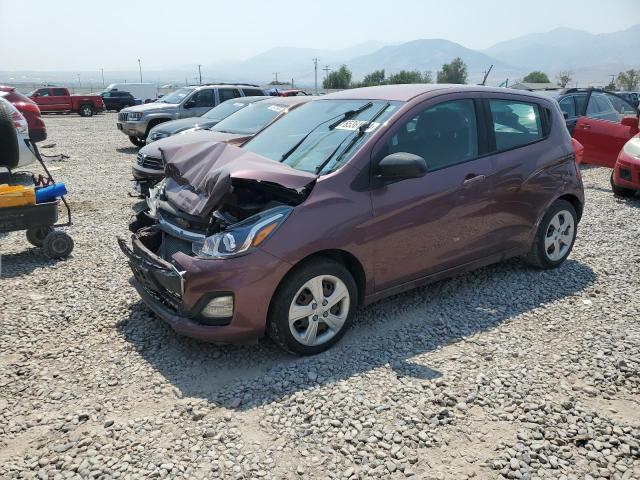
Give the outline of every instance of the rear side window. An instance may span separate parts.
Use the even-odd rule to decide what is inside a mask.
[[[243,88],[243,92],[245,96],[264,96],[264,92],[262,90],[256,89]]]
[[[52,94],[52,96],[64,96],[66,95],[66,91],[63,89],[58,89],[54,88]]]
[[[238,90],[236,89],[226,88],[222,88],[218,90],[221,103],[227,100],[233,99],[241,96]]]
[[[541,139],[544,137],[540,107],[536,104],[517,101],[505,100],[490,100],[489,103],[495,137],[497,151],[507,150],[526,145]]]
[[[398,130],[390,140],[388,146],[388,153],[406,152],[417,155],[425,159],[429,171],[438,170],[473,159],[478,156],[478,137],[474,102],[470,99],[463,99],[440,103],[423,111],[403,125]]]

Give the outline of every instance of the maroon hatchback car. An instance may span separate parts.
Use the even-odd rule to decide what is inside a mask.
[[[286,351],[304,355],[319,353],[341,339],[357,307],[405,290],[518,255],[539,268],[554,268],[562,264],[572,249],[584,202],[582,182],[562,113],[553,100],[529,92],[460,85],[394,85],[350,90],[328,95],[301,106],[239,148],[230,144],[205,142],[165,149],[166,176],[131,223],[132,244],[119,240],[134,273],[131,282],[147,305],[179,333],[206,341],[253,342],[266,332]]]

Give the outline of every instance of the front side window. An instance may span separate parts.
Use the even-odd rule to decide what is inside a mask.
[[[348,162],[373,133],[396,112],[402,102],[377,100],[319,100],[306,103],[287,114],[242,147],[245,149],[275,161],[279,161],[297,169],[322,175],[332,172]],[[227,119],[230,120],[247,112],[248,108]],[[257,105],[265,104],[261,101]]]
[[[568,96],[559,101],[559,103],[561,110],[566,116],[568,118],[572,118],[576,117],[576,113],[575,104],[572,96]]]
[[[587,104],[586,116],[590,118],[617,122],[619,118],[617,113],[610,101],[603,93],[592,93]]]
[[[42,88],[44,89],[40,89],[37,91],[38,95],[42,97],[49,96],[49,89],[47,88]]]
[[[163,103],[174,104],[178,104],[182,102],[185,98],[193,92],[194,88],[181,88],[165,96],[159,101]]]
[[[475,158],[478,154],[478,139],[474,101],[470,99],[462,99],[445,102],[428,108],[417,115],[401,126],[391,138],[387,146],[386,154],[402,152],[415,154],[425,159],[429,171],[437,170]]]
[[[526,145],[541,139],[544,137],[540,112],[540,108],[537,104],[508,100],[496,100],[489,100],[497,151],[507,150]]]
[[[215,105],[215,101],[214,90],[210,89],[204,89],[206,90],[201,90],[194,94],[194,95],[189,101],[195,108],[202,107],[212,107]]]
[[[236,98],[241,96],[238,90],[237,89],[227,88],[221,88],[218,90],[220,101],[221,102],[223,102],[231,99]]]

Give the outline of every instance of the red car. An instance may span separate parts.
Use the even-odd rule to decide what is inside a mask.
[[[632,196],[640,190],[640,135],[636,135],[626,143],[619,154],[611,176],[611,184],[613,192],[616,195],[625,197]]]
[[[304,91],[299,89],[289,89],[287,90],[282,90],[277,92],[277,96],[281,96],[285,97],[292,96],[305,96],[309,95]]]
[[[17,91],[14,87],[4,86],[0,86],[0,95],[15,106],[23,115],[26,119],[28,124],[30,139],[34,142],[43,141],[47,136],[46,127],[41,116],[41,112],[37,104],[29,98]]]
[[[610,92],[594,89],[570,89],[557,97],[560,107],[564,114],[567,127],[572,135],[584,148],[582,163],[613,168],[619,153],[627,141],[639,132],[638,110],[624,99]]]
[[[42,112],[76,112],[85,117],[91,116],[97,112],[105,111],[105,105],[101,96],[97,94],[90,94],[82,95],[78,94],[70,95],[68,88],[58,87],[43,87],[32,92],[29,96],[40,108]]]

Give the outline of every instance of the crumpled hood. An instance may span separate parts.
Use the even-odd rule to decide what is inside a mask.
[[[307,186],[317,180],[314,174],[294,169],[285,164],[268,159],[230,144],[206,141],[184,145],[171,145],[161,149],[166,162],[165,170],[166,178],[165,193],[169,202],[182,211],[194,216],[203,217],[209,214],[220,205],[226,194],[232,190],[232,179],[254,180],[258,182],[268,182],[279,185],[284,188],[300,192]]]
[[[183,133],[158,140],[147,145],[139,150],[140,154],[149,156],[155,158],[161,158],[160,149],[164,150],[174,146],[181,146],[205,141],[210,142],[222,142],[245,137],[242,135],[229,133],[215,132],[208,130],[195,130],[197,131]]]

